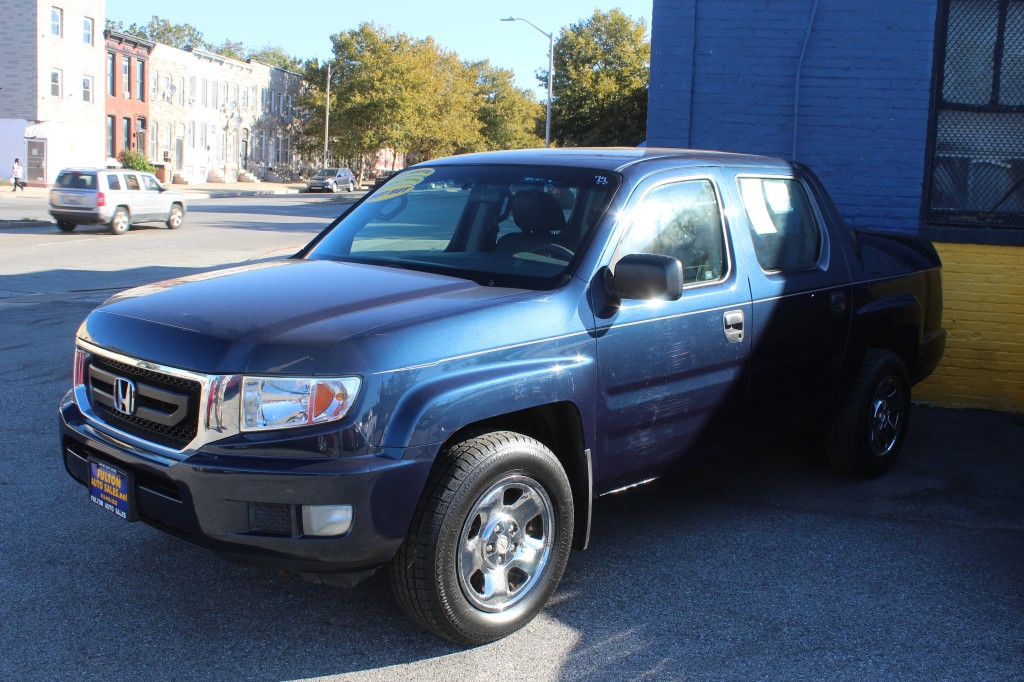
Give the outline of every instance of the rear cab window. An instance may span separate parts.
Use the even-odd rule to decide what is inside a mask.
[[[795,178],[773,177],[738,177],[737,181],[748,222],[756,256],[760,266],[766,272],[780,272],[810,270],[818,266],[822,248],[822,232],[809,197],[802,183]]]

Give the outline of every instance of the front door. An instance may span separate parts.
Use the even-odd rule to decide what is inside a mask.
[[[184,139],[181,137],[177,137],[175,145],[175,168],[178,172],[183,170],[184,156]]]
[[[678,465],[698,463],[731,444],[730,435],[741,429],[746,397],[743,367],[750,348],[743,331],[751,310],[748,284],[736,266],[731,241],[727,233],[716,179],[710,175],[655,178],[647,182],[624,212],[630,224],[610,261],[613,272],[616,260],[630,253],[654,253],[678,257],[684,268],[684,292],[677,301],[624,301],[609,313],[598,311],[596,332],[600,380],[599,411],[601,454],[595,458],[595,479],[604,491],[660,474]]]
[[[26,155],[25,178],[27,182],[41,183],[45,184],[47,182],[46,173],[46,140],[40,139],[31,139],[26,141]]]

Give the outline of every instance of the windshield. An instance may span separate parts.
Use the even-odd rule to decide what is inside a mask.
[[[306,257],[403,267],[467,278],[484,285],[544,289],[560,285],[603,214],[619,184],[619,176],[608,171],[571,168],[467,165],[411,168],[396,175],[315,243]]]
[[[323,169],[317,173],[316,177],[322,177],[333,176],[337,174],[337,169]]]

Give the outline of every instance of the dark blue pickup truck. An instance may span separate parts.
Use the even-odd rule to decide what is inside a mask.
[[[481,644],[527,624],[556,588],[572,548],[587,546],[594,497],[803,429],[822,426],[826,456],[841,472],[870,478],[890,468],[908,427],[911,386],[933,371],[943,354],[941,265],[932,245],[909,237],[850,230],[816,177],[801,165],[764,157],[665,149],[568,149],[485,153],[432,161],[403,171],[348,210],[294,257],[146,286],[117,295],[89,315],[77,334],[73,387],[60,405],[61,447],[66,470],[87,489],[89,500],[129,521],[137,519],[233,559],[301,574],[316,583],[351,584],[387,565],[399,605],[421,626],[457,642]]]

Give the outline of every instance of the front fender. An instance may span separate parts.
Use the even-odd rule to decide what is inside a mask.
[[[557,402],[573,402],[585,414],[583,406],[594,393],[594,375],[593,358],[580,354],[538,359],[519,359],[451,372],[445,372],[416,383],[399,400],[383,434],[381,447],[392,448],[412,448],[440,444],[451,434],[467,425],[505,414]]]

